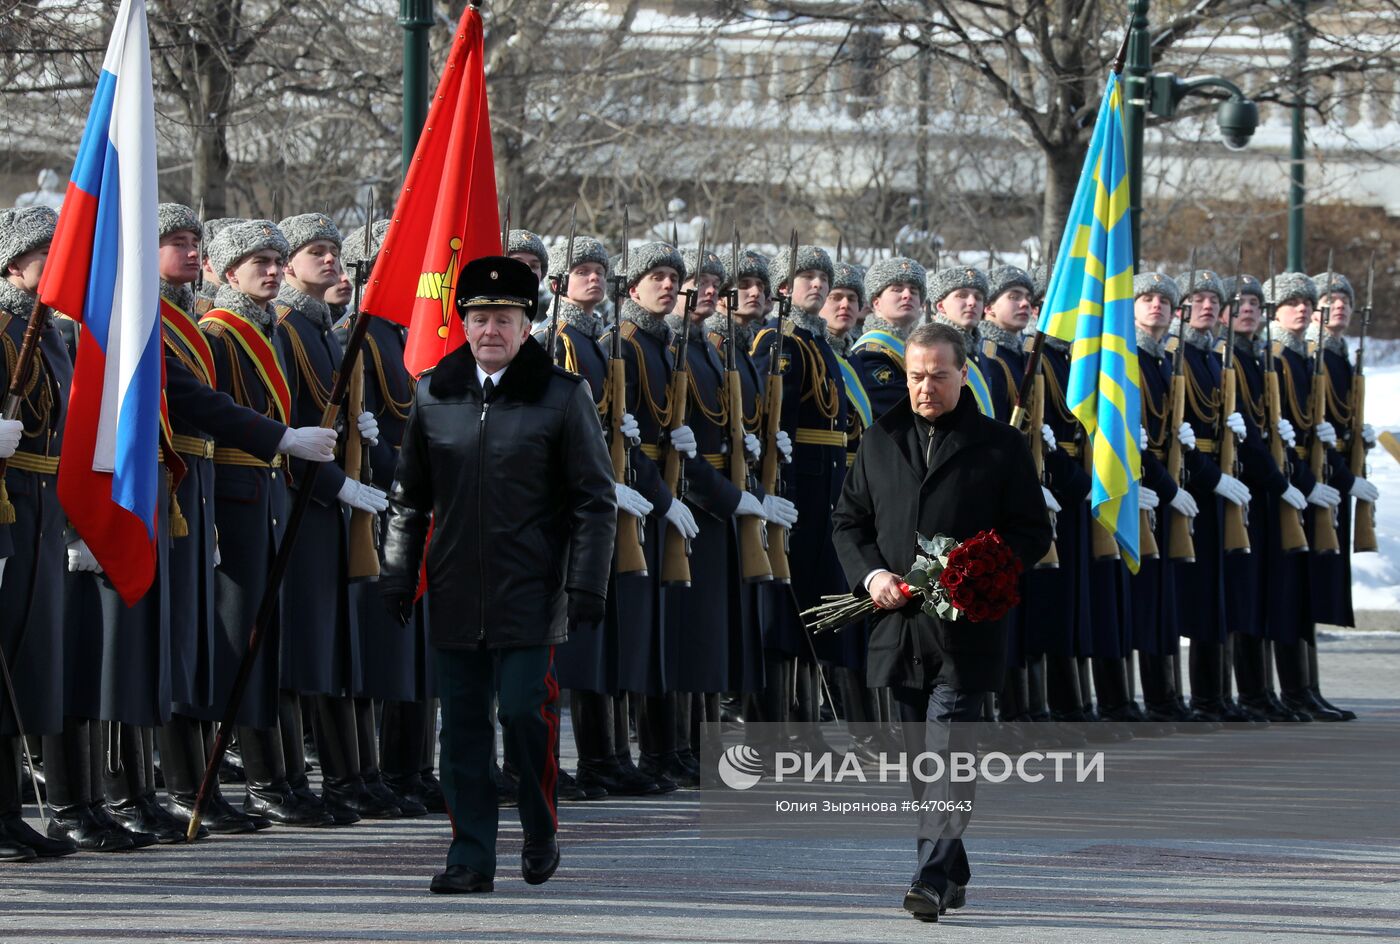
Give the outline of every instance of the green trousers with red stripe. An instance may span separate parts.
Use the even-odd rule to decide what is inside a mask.
[[[492,706],[495,701],[506,753],[519,776],[519,816],[524,834],[530,838],[551,837],[557,830],[556,793],[558,770],[554,752],[559,733],[558,686],[555,676],[553,646],[504,649],[435,649],[435,662],[442,713],[440,777],[454,833],[446,864],[465,866],[489,878],[495,874],[498,821],[497,790],[492,776],[496,750]]]

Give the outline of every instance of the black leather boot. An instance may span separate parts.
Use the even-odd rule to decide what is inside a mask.
[[[1326,699],[1320,691],[1320,682],[1317,647],[1315,642],[1305,642],[1309,667],[1309,689],[1315,701],[1324,708],[1340,715],[1340,720],[1344,721],[1357,720],[1357,715],[1354,711],[1336,706]]]

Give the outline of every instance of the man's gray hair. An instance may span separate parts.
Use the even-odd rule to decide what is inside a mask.
[[[952,348],[956,367],[961,368],[966,364],[967,354],[962,334],[950,326],[940,323],[931,323],[918,326],[905,340],[906,349],[916,346],[928,347],[945,344]]]

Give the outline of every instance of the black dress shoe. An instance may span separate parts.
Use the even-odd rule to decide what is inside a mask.
[[[526,883],[532,885],[544,884],[555,872],[560,862],[560,854],[556,836],[533,838],[527,836],[524,841],[521,858],[521,874]]]
[[[32,861],[38,858],[37,852],[31,847],[10,836],[6,832],[0,831],[0,862],[17,862]]]
[[[174,817],[167,813],[161,818],[140,798],[116,803],[108,803],[106,808],[109,815],[124,828],[134,833],[145,833],[155,836],[158,843],[170,844],[185,841],[187,826],[182,826]]]
[[[606,795],[619,796],[632,796],[645,795],[656,790],[657,785],[638,773],[639,779],[631,783],[624,776],[623,769],[611,757],[608,761],[590,761],[580,760],[577,767],[576,781],[580,788],[585,790],[602,789]]]
[[[1155,737],[1164,737],[1176,732],[1173,725],[1152,721],[1135,701],[1111,709],[1100,711],[1101,720],[1131,724],[1134,736]]]
[[[449,865],[445,871],[433,877],[430,888],[434,894],[458,894],[494,892],[493,880],[485,877],[465,866],[459,865]]]
[[[495,778],[497,790],[498,807],[509,807],[518,805],[518,783],[516,779],[508,770],[500,769],[496,772]]]
[[[677,750],[674,764],[668,773],[679,783],[698,788],[702,779],[698,760],[692,752],[688,750]]]
[[[42,858],[62,857],[78,852],[78,846],[69,838],[53,839],[42,834],[30,827],[16,811],[0,816],[0,849],[7,843],[28,848],[32,853]],[[0,859],[5,859],[4,853],[0,850]],[[10,859],[7,861],[22,861],[23,859]]]
[[[248,780],[240,756],[230,749],[225,755],[221,762],[218,775],[220,783],[244,783]]]
[[[417,804],[424,812],[445,813],[445,804],[439,791],[435,794],[429,789],[418,772],[396,776],[382,775],[382,783],[400,799],[400,807],[405,810],[405,816],[423,815],[406,810],[404,804]]]
[[[1286,707],[1275,691],[1267,690],[1264,696],[1270,706],[1270,714],[1280,716],[1278,720],[1309,723],[1313,721],[1312,716]]]
[[[353,812],[357,819],[396,819],[402,816],[397,806],[392,800],[376,796],[370,792],[362,781],[357,778],[353,780],[341,782],[328,780],[324,782],[321,798],[326,807],[335,815],[342,809],[347,809]]]
[[[111,815],[104,801],[93,801],[90,807],[93,815],[100,823],[125,830],[132,837],[135,849],[146,848],[157,844],[161,841],[156,834],[120,821]]]
[[[939,916],[945,909],[939,894],[934,888],[922,882],[915,882],[910,887],[903,899],[903,908],[920,921],[931,923],[937,923]]]
[[[946,913],[947,910],[958,910],[964,907],[966,902],[966,886],[954,884],[950,886],[943,898],[943,905],[939,913]]]
[[[1280,705],[1277,710],[1265,693],[1239,697],[1238,702],[1240,709],[1250,715],[1255,723],[1264,722],[1274,723],[1279,722],[1289,722],[1294,720],[1294,715]]]
[[[389,786],[381,774],[364,780],[365,788],[372,796],[381,801],[392,805],[402,817],[417,817],[426,815],[428,811],[425,805],[417,800],[399,793]]]
[[[336,825],[333,815],[323,807],[309,804],[289,791],[249,786],[243,807],[247,813],[265,818],[275,825],[293,827],[316,828]]]
[[[1323,696],[1318,688],[1315,686],[1309,690],[1313,697],[1319,704],[1328,709],[1336,712],[1342,716],[1341,720],[1346,721],[1356,720],[1358,716],[1354,711],[1336,706]]]
[[[420,771],[418,776],[423,786],[421,795],[416,796],[431,812],[440,813],[446,813],[445,797],[440,783],[430,767]]]
[[[608,797],[608,789],[595,782],[585,782],[577,779],[561,768],[558,776],[557,795],[560,800],[581,801],[590,801],[602,799]]]
[[[218,801],[223,800],[222,796],[212,796],[206,802],[206,807],[201,820],[201,831],[225,835],[252,833],[255,828],[251,817],[235,810],[224,801],[221,805]],[[196,799],[196,795],[180,794],[168,794],[166,801],[166,807],[176,819],[184,822],[187,830],[188,821],[192,818]]]
[[[615,759],[622,775],[622,783],[635,785],[654,784],[654,789],[648,787],[643,790],[645,795],[661,795],[673,792],[678,789],[678,784],[663,775],[658,777],[654,773],[641,770],[633,760],[629,751],[616,754]],[[624,795],[630,795],[626,789],[618,792]]]
[[[108,818],[104,821],[96,817],[90,804],[80,803],[68,807],[50,808],[50,818],[46,831],[49,837],[56,840],[70,839],[80,850],[99,852],[129,851],[136,848],[136,841],[133,835]]]
[[[1298,692],[1291,693],[1287,692],[1283,693],[1281,700],[1285,707],[1310,716],[1314,721],[1327,722],[1340,722],[1345,720],[1340,711],[1330,709],[1325,706],[1314,697],[1311,691],[1305,689]]]

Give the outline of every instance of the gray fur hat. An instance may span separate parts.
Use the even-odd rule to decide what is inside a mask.
[[[289,242],[278,227],[269,220],[247,220],[235,223],[222,229],[209,246],[207,255],[212,267],[221,277],[241,260],[253,253],[267,249],[278,252],[285,260],[290,254]]]
[[[1319,297],[1317,286],[1308,276],[1300,272],[1285,272],[1276,275],[1264,285],[1265,298],[1269,303],[1277,305],[1296,298],[1306,299],[1311,305],[1316,305]]]
[[[1206,269],[1197,269],[1195,273],[1194,290],[1192,286],[1191,275],[1188,271],[1180,274],[1175,279],[1184,301],[1188,292],[1200,293],[1209,292],[1214,293],[1223,305],[1226,299],[1226,295],[1220,276],[1212,270]]]
[[[706,249],[703,263],[698,260],[698,248],[685,248],[681,253],[686,270],[685,278],[689,279],[701,274],[708,274],[716,276],[723,285],[726,272],[724,264],[719,255],[710,249]]]
[[[541,237],[530,231],[522,229],[513,229],[509,232],[507,255],[518,252],[534,254],[540,261],[541,271],[549,272],[550,255]]]
[[[966,266],[950,266],[939,271],[929,281],[928,301],[935,305],[953,291],[966,288],[980,291],[986,300],[990,288],[987,277],[981,270]]]
[[[1049,266],[1043,263],[1033,267],[1029,272],[1033,284],[1032,293],[1032,299],[1035,304],[1043,300],[1048,290],[1051,271]]]
[[[988,274],[988,290],[986,300],[988,305],[1000,295],[1014,287],[1022,287],[1029,295],[1034,296],[1036,287],[1033,277],[1026,271],[1018,267],[1009,265],[1000,265],[991,269]]]
[[[743,278],[750,277],[761,280],[770,294],[772,293],[772,284],[768,257],[754,250],[740,249],[737,271],[732,258],[732,250],[726,255],[720,257],[725,269],[724,287],[728,287]]]
[[[228,227],[245,221],[240,218],[217,218],[204,221],[203,228],[203,247],[204,257],[208,258],[209,247],[218,234]]]
[[[1325,295],[1340,294],[1346,295],[1349,301],[1354,305],[1356,301],[1355,291],[1352,285],[1345,275],[1334,271],[1331,275],[1330,287],[1327,283],[1327,273],[1322,273],[1312,276],[1312,280],[1317,287],[1319,298]]]
[[[198,236],[202,236],[203,228],[195,213],[190,207],[176,203],[160,203],[158,207],[159,236],[162,238],[174,232],[187,231],[191,232]]]
[[[909,284],[919,289],[921,297],[927,294],[927,274],[925,268],[916,260],[906,257],[892,257],[876,261],[865,274],[863,285],[866,299],[872,302],[888,287],[895,284]]]
[[[577,266],[584,263],[595,263],[603,266],[605,278],[611,270],[609,255],[603,243],[597,239],[589,236],[574,236],[572,248],[572,265]],[[564,268],[569,262],[569,249],[567,236],[555,244],[551,252],[546,253],[549,260],[547,277],[557,279],[564,275]]]
[[[306,245],[317,240],[326,240],[335,244],[338,250],[342,244],[342,235],[331,218],[323,213],[308,213],[289,217],[281,221],[278,225],[290,248],[287,254],[288,259]]]
[[[658,267],[667,266],[676,270],[680,281],[684,282],[687,273],[685,261],[681,252],[669,243],[661,242],[649,242],[629,252],[629,266],[626,275],[628,289],[636,285],[646,273]]]
[[[834,276],[831,286],[831,290],[842,289],[851,291],[856,294],[859,306],[863,308],[869,299],[866,290],[867,269],[857,264],[838,261],[834,263]]]
[[[829,255],[821,247],[806,245],[798,245],[795,272],[800,273],[804,271],[820,271],[826,274],[829,282],[834,281],[835,271]],[[788,276],[790,247],[784,246],[772,257],[769,266],[771,280],[770,287],[776,287],[785,283]]]
[[[342,262],[346,269],[362,261],[373,263],[379,253],[389,226],[389,220],[377,220],[372,224],[370,249],[368,259],[365,256],[365,227],[361,226],[352,231],[346,236],[342,246]]]
[[[1264,289],[1262,284],[1256,277],[1246,274],[1240,274],[1239,279],[1238,293],[1242,295],[1253,295],[1261,301],[1265,301]],[[1234,277],[1223,280],[1222,287],[1226,294],[1226,304],[1232,301],[1236,293],[1236,281]]]
[[[31,251],[39,248],[52,241],[57,221],[57,212],[45,205],[0,210],[0,274],[13,261]]]
[[[1133,283],[1134,300],[1142,296],[1150,294],[1160,294],[1166,298],[1171,308],[1175,309],[1180,303],[1180,289],[1178,283],[1169,276],[1161,272],[1150,271],[1137,274],[1134,278]]]

